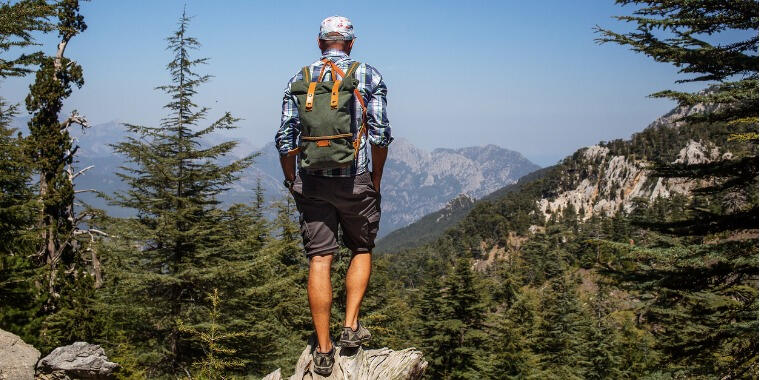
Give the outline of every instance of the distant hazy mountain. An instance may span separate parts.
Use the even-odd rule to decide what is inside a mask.
[[[539,168],[519,153],[492,145],[454,149],[436,149],[431,152],[416,147],[404,139],[397,138],[391,146],[383,178],[383,213],[380,236],[407,225],[427,214],[441,209],[451,200],[460,196],[476,199],[515,182],[522,176]],[[73,129],[80,146],[78,168],[95,165],[87,174],[80,177],[76,185],[78,189],[95,189],[110,194],[124,186],[115,174],[121,164],[122,157],[114,155],[109,145],[122,140],[125,134],[123,126],[116,121],[93,126],[84,133]],[[242,173],[241,179],[221,198],[226,203],[251,201],[257,180],[261,180],[268,201],[274,200],[288,195],[282,186],[282,178],[278,154],[272,141],[259,150],[247,139],[237,139],[240,145],[233,151],[234,159],[254,152],[258,153],[253,166]],[[80,198],[94,206],[106,209],[109,213],[119,216],[130,215],[130,210],[123,210],[106,205],[104,201],[84,192]],[[212,144],[228,140],[228,136],[218,135],[206,142]],[[18,119],[14,125],[24,130],[27,119]]]
[[[522,176],[539,168],[519,153],[492,145],[454,149],[436,149],[431,152],[418,148],[407,141],[399,138],[394,141],[391,147],[383,178],[382,191],[383,197],[381,227],[381,236],[405,226],[427,214],[441,209],[451,200],[461,195],[465,195],[470,198],[479,198],[509,184],[515,183]]]

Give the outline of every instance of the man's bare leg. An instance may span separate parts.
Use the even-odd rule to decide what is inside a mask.
[[[346,313],[344,326],[349,327],[355,330],[358,328],[358,317],[360,306],[368,284],[371,272],[371,253],[367,252],[355,253],[352,258],[346,276]]]
[[[332,348],[329,329],[331,304],[332,300],[332,290],[330,277],[331,269],[331,264],[333,256],[333,253],[321,256],[312,256],[309,261],[309,272],[307,292],[314,328],[316,332],[319,345],[318,350],[324,353],[329,352]]]

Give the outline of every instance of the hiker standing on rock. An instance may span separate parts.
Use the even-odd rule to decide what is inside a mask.
[[[309,261],[308,298],[318,345],[312,352],[315,372],[327,377],[332,371],[335,351],[329,329],[332,294],[330,273],[333,256],[338,249],[336,236],[340,225],[344,244],[353,252],[346,276],[346,312],[344,325],[339,344],[343,347],[357,347],[370,339],[370,332],[358,322],[359,308],[369,281],[371,269],[371,255],[380,220],[380,184],[388,146],[392,141],[390,125],[386,113],[386,87],[379,72],[368,64],[355,61],[349,57],[356,37],[350,19],[332,15],[321,22],[318,45],[322,53],[321,59],[302,69],[288,82],[283,99],[281,124],[275,138],[285,179],[284,184],[293,196],[300,214],[301,231],[306,255]],[[371,146],[372,168],[370,173],[367,144]]]

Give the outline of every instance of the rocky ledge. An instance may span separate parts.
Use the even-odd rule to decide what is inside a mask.
[[[119,367],[117,363],[109,362],[102,347],[84,342],[76,342],[70,345],[56,348],[48,355],[40,360],[40,352],[30,345],[25,343],[18,336],[0,329],[0,380],[70,380],[77,379],[98,380],[113,379],[113,372]]]
[[[296,365],[295,373],[288,380],[309,380],[313,379],[342,380],[414,380],[421,379],[428,365],[421,352],[413,348],[396,351],[386,348],[367,350],[360,348],[346,348],[336,347],[335,360],[332,373],[329,377],[323,377],[313,372],[312,359],[312,352],[315,345],[313,337],[302,353]],[[277,369],[263,378],[262,380],[282,380],[281,370]]]

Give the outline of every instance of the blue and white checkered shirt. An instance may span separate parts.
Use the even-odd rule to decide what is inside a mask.
[[[370,65],[362,63],[354,71],[354,76],[359,82],[357,88],[363,97],[367,108],[367,123],[368,139],[371,144],[384,147],[388,146],[393,139],[391,135],[391,129],[386,112],[386,102],[387,88],[383,81],[380,73]],[[298,147],[301,126],[299,120],[297,99],[291,92],[291,83],[303,79],[303,72],[300,70],[286,85],[283,99],[281,123],[275,137],[276,147],[281,155],[285,155],[290,151]],[[307,174],[333,177],[350,177],[368,171],[369,160],[366,143],[367,137],[361,136],[359,152],[358,157],[351,166],[343,168],[316,170],[299,169]],[[331,60],[345,73],[348,69],[350,64],[354,62],[345,52],[332,50],[328,50],[323,54],[322,59],[327,58]],[[351,129],[355,136],[361,127],[362,111],[361,106],[355,99],[353,103]],[[324,63],[320,59],[309,66],[312,81],[317,79]],[[332,80],[332,71],[329,65],[325,68],[324,81]]]

